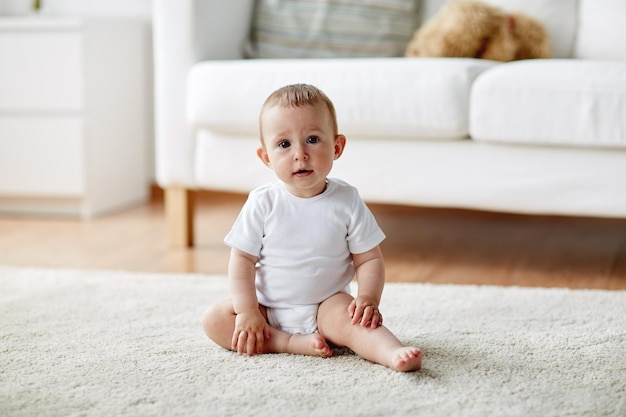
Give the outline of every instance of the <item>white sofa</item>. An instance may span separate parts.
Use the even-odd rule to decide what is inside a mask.
[[[332,98],[337,108],[340,131],[347,136],[347,149],[330,174],[356,185],[366,201],[409,205],[462,208],[519,213],[626,218],[626,31],[622,23],[626,14],[626,1],[616,0],[488,0],[505,8],[524,11],[543,21],[552,37],[554,59],[500,63],[482,60],[450,58],[416,59],[399,57],[328,59],[242,59],[250,28],[254,0],[227,2],[215,0],[154,0],[156,159],[156,180],[165,190],[171,244],[193,245],[193,191],[201,189],[247,192],[274,176],[256,157],[255,150],[258,146],[258,111],[268,93],[287,83],[302,82],[316,84]],[[437,11],[446,0],[421,0],[422,22]]]

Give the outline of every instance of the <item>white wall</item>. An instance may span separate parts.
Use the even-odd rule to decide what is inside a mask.
[[[148,61],[146,66],[147,70],[145,77],[147,84],[151,87],[153,83],[151,22],[152,18],[152,0],[40,0],[42,5],[41,14],[48,16],[57,15],[87,17],[107,17],[138,18],[146,21],[147,40],[145,53]],[[148,173],[149,177],[153,182],[155,177],[154,158],[154,141],[153,94],[152,88],[148,88],[148,92],[145,98],[148,118],[146,129],[148,137]],[[0,0],[0,16],[15,16],[32,15],[32,0]]]
[[[45,14],[62,15],[95,16],[116,16],[139,17],[147,20],[151,20],[151,0],[41,0],[42,8],[41,13]],[[0,15],[22,15],[31,13],[31,8],[32,0],[0,0]]]

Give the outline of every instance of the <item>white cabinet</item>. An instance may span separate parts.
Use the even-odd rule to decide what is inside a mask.
[[[151,86],[147,57],[148,50],[147,37],[148,29],[143,21],[130,19],[85,19],[37,16],[24,18],[0,18],[0,213],[69,215],[85,218],[145,201],[149,188],[148,157],[148,99]]]

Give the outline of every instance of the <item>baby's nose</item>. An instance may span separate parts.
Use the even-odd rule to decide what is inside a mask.
[[[294,159],[297,160],[304,160],[308,159],[308,155],[305,150],[301,147],[299,147],[294,150]]]

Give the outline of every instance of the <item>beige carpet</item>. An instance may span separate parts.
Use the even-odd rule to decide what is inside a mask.
[[[101,271],[54,270],[0,267],[0,416],[302,416],[626,416],[626,292],[586,291],[406,284],[387,284],[382,307],[387,325],[404,341],[424,349],[424,370],[403,375],[360,359],[346,350],[329,359],[284,355],[241,357],[213,345],[201,332],[198,318],[206,305],[227,295],[226,278],[217,276],[156,274]]]

